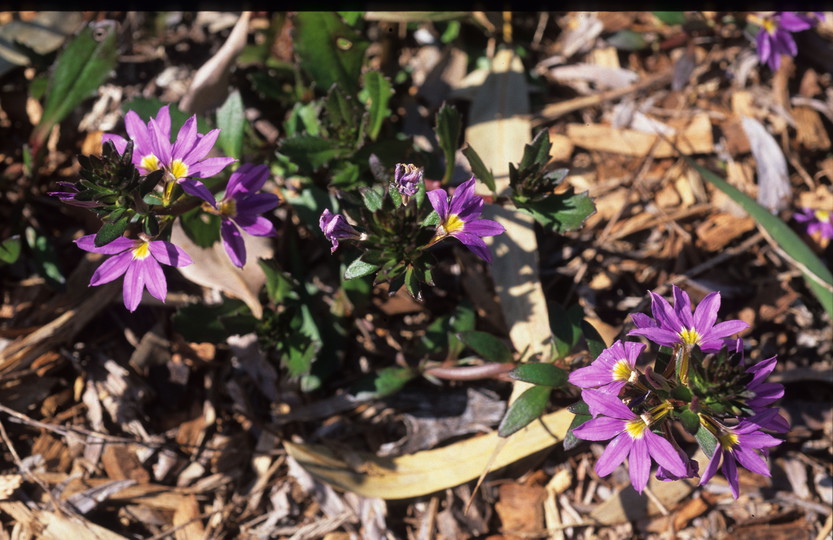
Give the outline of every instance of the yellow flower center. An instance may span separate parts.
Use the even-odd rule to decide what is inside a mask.
[[[170,172],[174,177],[175,179],[179,179],[188,176],[188,167],[185,163],[180,160],[174,160],[170,167]]]
[[[136,259],[142,260],[146,258],[150,255],[149,247],[149,243],[144,241],[140,241],[139,245],[133,249],[132,254],[133,252],[133,258]]]
[[[831,213],[827,211],[821,210],[815,210],[814,215],[818,220],[822,222],[826,222],[830,220]]]
[[[725,450],[730,450],[737,446],[738,442],[738,438],[736,434],[730,432],[726,432],[718,437],[721,447]]]
[[[451,234],[458,231],[462,231],[466,223],[455,214],[451,214],[441,226],[441,229],[445,231],[445,234]]]
[[[695,329],[691,328],[689,329],[684,329],[679,333],[680,339],[681,337],[683,343],[687,345],[692,346],[699,343],[701,338]]]
[[[771,35],[775,35],[777,28],[776,22],[772,19],[764,19],[762,24],[763,24],[764,29]]]
[[[629,364],[625,359],[621,359],[614,365],[612,371],[614,380],[629,381],[632,371]]]
[[[147,155],[143,156],[140,162],[140,166],[149,172],[156,171],[159,167],[159,162],[157,157],[151,153]]]
[[[236,201],[233,199],[225,199],[219,203],[219,211],[220,215],[232,218],[236,217],[237,213],[236,206]]]
[[[642,417],[627,421],[625,425],[625,431],[630,435],[632,439],[641,439],[644,435],[645,429],[649,426]]]

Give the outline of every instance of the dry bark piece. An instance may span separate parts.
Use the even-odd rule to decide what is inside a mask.
[[[506,538],[518,538],[514,534],[522,535],[526,533],[540,533],[544,527],[544,519],[543,504],[546,497],[546,491],[544,487],[536,485],[523,485],[515,482],[501,485],[499,489],[499,500],[495,505],[495,509],[499,516],[502,524],[502,528],[507,534]]]
[[[724,213],[717,213],[711,215],[703,222],[697,226],[696,230],[697,244],[708,251],[713,252],[719,251],[738,237],[756,228],[756,221],[751,216],[739,217]]]

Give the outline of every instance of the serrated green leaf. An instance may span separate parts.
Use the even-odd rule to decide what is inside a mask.
[[[535,137],[532,141],[524,146],[524,152],[518,168],[521,175],[527,174],[530,170],[534,170],[542,168],[550,160],[550,153],[551,143],[549,139],[549,133],[547,129],[542,129]]]
[[[833,289],[833,275],[824,264],[789,226],[758,203],[718,176],[695,163],[691,158],[683,156],[687,163],[692,167],[705,179],[725,193],[747,211],[781,248],[798,268],[802,271],[808,284],[829,315],[833,318],[833,304],[830,300]]]
[[[315,136],[320,136],[321,132],[321,124],[319,117],[321,105],[319,101],[315,101],[308,103],[296,102],[283,125],[287,137],[304,134]]]
[[[421,300],[422,296],[420,290],[419,283],[413,266],[408,266],[404,277],[405,281],[405,285],[410,295],[417,300]]]
[[[196,244],[201,247],[206,248],[210,247],[215,243],[220,240],[220,217],[215,215],[204,212],[198,207],[181,215],[180,222],[186,235]]]
[[[338,142],[309,135],[300,135],[282,140],[278,147],[278,151],[289,158],[305,173],[311,173],[334,159],[349,156],[351,149],[340,147]]]
[[[377,186],[373,188],[364,187],[359,190],[366,208],[371,212],[375,212],[381,209],[384,201],[384,188],[380,186]]]
[[[371,140],[376,140],[381,129],[382,124],[385,118],[389,116],[391,111],[388,106],[389,101],[393,93],[390,82],[378,71],[370,71],[365,73],[363,77],[364,85],[364,90],[367,94],[367,98],[370,102],[368,108],[369,117],[368,124],[368,135]]]
[[[511,350],[503,341],[492,335],[485,332],[471,330],[457,333],[457,338],[488,362],[499,363],[508,363],[514,361],[514,356]]]
[[[238,159],[242,156],[243,140],[245,126],[247,122],[242,99],[238,90],[234,90],[230,94],[223,105],[217,111],[217,126],[221,130],[218,139],[219,144],[223,151],[224,155]]]
[[[567,380],[567,372],[550,363],[523,363],[508,373],[509,376],[517,380],[550,387],[561,387]]]
[[[481,181],[494,193],[496,190],[496,186],[494,176],[490,169],[487,168],[482,160],[476,152],[471,146],[467,146],[462,151],[468,162],[474,176]]]
[[[401,389],[404,385],[415,377],[414,371],[410,369],[401,367],[386,367],[373,374],[369,375],[358,382],[351,388],[350,393],[355,395],[358,400],[377,399],[392,394]]]
[[[130,221],[130,216],[129,214],[111,223],[104,223],[96,234],[94,241],[95,247],[101,247],[110,243],[123,235]]]
[[[346,269],[344,275],[344,279],[348,280],[368,275],[376,271],[380,268],[380,265],[370,264],[364,261],[360,258],[356,258]]]
[[[572,187],[563,193],[551,195],[539,201],[521,203],[517,198],[513,198],[516,206],[530,215],[543,226],[558,233],[562,233],[577,229],[582,225],[587,218],[595,212],[595,205],[587,193],[574,194]]]
[[[441,148],[443,152],[446,166],[444,176],[442,182],[445,185],[449,183],[452,177],[455,163],[455,154],[457,149],[461,131],[461,117],[459,112],[454,107],[444,103],[437,114],[435,131]]]
[[[266,288],[268,297],[270,301],[276,304],[281,304],[290,299],[296,300],[300,297],[295,290],[295,282],[290,274],[282,270],[277,262],[273,259],[268,260],[258,259],[258,263],[266,276]]]
[[[91,95],[106,79],[115,66],[117,53],[115,24],[98,41],[93,28],[88,26],[81,30],[69,43],[58,57],[48,88],[42,116],[30,139],[30,146],[38,152],[41,148],[53,126],[57,124],[85,99]]]
[[[325,90],[337,83],[350,94],[355,96],[358,90],[358,84],[365,51],[370,44],[359,34],[344,22],[335,12],[310,12],[301,11],[294,18],[294,49],[300,60],[300,66],[313,80],[320,89]]]
[[[4,240],[0,245],[0,262],[7,264],[13,264],[19,258],[21,251],[21,242],[20,235],[14,235]]]
[[[549,398],[551,392],[551,388],[544,386],[533,386],[522,393],[512,404],[498,427],[498,435],[504,438],[509,436],[526,426],[539,417],[546,409]]]
[[[422,225],[424,227],[435,227],[440,224],[440,217],[436,211],[433,211],[423,220]]]
[[[604,340],[596,329],[586,320],[582,320],[581,324],[581,328],[591,356],[594,360],[607,348]]]

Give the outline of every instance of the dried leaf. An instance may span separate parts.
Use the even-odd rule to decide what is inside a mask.
[[[590,64],[578,63],[579,64],[565,65],[550,69],[549,73],[555,80],[563,84],[569,84],[576,81],[593,83],[598,90],[606,90],[624,87],[637,81],[639,76],[634,72],[630,70]]]
[[[213,57],[206,62],[196,73],[187,92],[180,102],[180,109],[189,113],[200,114],[213,107],[218,106],[224,102],[228,95],[229,72],[234,62],[245,46],[247,41],[250,12],[243,12],[225,42]]]
[[[784,209],[791,199],[791,189],[785,157],[779,145],[772,136],[761,123],[750,117],[742,117],[742,126],[749,141],[751,150],[756,162],[759,189],[758,193],[757,202],[774,213]]]
[[[265,275],[257,262],[257,258],[269,259],[274,255],[269,237],[255,237],[244,233],[243,237],[248,255],[246,265],[241,269],[231,263],[222,244],[218,242],[211,248],[200,248],[185,234],[178,222],[173,227],[171,241],[185,250],[193,260],[194,264],[177,269],[189,280],[203,286],[219,290],[232,297],[238,298],[245,302],[256,318],[262,318],[262,306],[258,298],[258,292],[265,283]]]

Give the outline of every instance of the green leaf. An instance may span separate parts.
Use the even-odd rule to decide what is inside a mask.
[[[422,297],[419,286],[419,281],[414,270],[414,267],[409,265],[405,273],[405,285],[410,295],[414,298],[420,300]]]
[[[504,438],[509,436],[518,431],[529,424],[541,415],[545,410],[550,397],[551,388],[544,386],[533,386],[521,394],[512,404],[498,427],[498,435]]]
[[[424,227],[435,227],[440,224],[440,217],[436,211],[433,211],[423,220],[422,225]]]
[[[688,387],[684,386],[676,386],[671,390],[671,395],[674,399],[682,401],[689,402],[692,400],[692,392]]]
[[[488,362],[499,363],[508,363],[514,361],[514,356],[511,350],[503,341],[488,333],[472,330],[457,333],[457,338]]]
[[[565,452],[572,450],[581,444],[584,440],[577,437],[573,434],[573,430],[592,418],[590,414],[588,405],[584,401],[580,401],[568,407],[569,410],[575,414],[570,426],[569,427],[563,443],[563,447]]]
[[[522,176],[533,170],[539,170],[550,160],[550,149],[552,145],[549,139],[549,133],[547,129],[543,129],[534,137],[533,141],[524,146],[524,152],[518,168]]]
[[[21,242],[20,235],[14,235],[4,240],[0,245],[0,262],[7,264],[12,264],[18,260],[21,250]]]
[[[696,170],[704,178],[729,196],[749,213],[792,261],[803,273],[809,286],[829,315],[833,318],[833,304],[830,300],[833,289],[833,275],[824,264],[789,226],[755,201],[721,178],[710,171],[696,164],[691,158],[683,156],[687,163]]]
[[[115,66],[118,53],[115,24],[98,40],[94,36],[94,29],[88,26],[81,30],[69,43],[57,59],[47,92],[42,116],[30,139],[30,144],[37,155],[53,126],[59,123],[86,98],[90,96],[107,78]]]
[[[607,348],[604,340],[596,329],[586,320],[582,320],[581,324],[581,328],[591,356],[594,360],[596,358]]]
[[[459,112],[455,108],[444,103],[437,114],[436,125],[435,131],[441,148],[444,154],[446,166],[444,176],[442,182],[444,185],[449,183],[452,177],[455,163],[455,154],[457,149],[461,131],[461,117]]]
[[[178,309],[176,314],[172,318],[175,331],[181,335],[187,342],[199,342],[224,343],[229,336],[236,334],[246,334],[253,331],[257,322],[246,305],[242,301],[229,299],[218,305],[209,306],[202,303],[189,304]]]
[[[528,202],[519,202],[518,198],[514,196],[513,201],[516,206],[534,217],[541,225],[558,233],[562,233],[580,228],[587,218],[595,212],[595,205],[587,193],[574,194],[572,187],[565,192],[548,196],[540,201]]]
[[[699,426],[697,430],[694,434],[698,444],[706,456],[710,458],[712,457],[717,447],[718,441],[716,437],[711,432],[698,422]]]
[[[309,103],[296,102],[293,106],[287,119],[284,123],[284,129],[287,137],[304,134],[315,136],[321,135],[321,124],[319,117],[321,106],[317,100]]]
[[[234,90],[229,96],[221,107],[217,111],[217,126],[221,130],[218,139],[219,144],[223,151],[224,155],[238,159],[242,156],[243,140],[245,126],[247,122],[245,115],[242,99],[238,90]]]
[[[336,158],[349,156],[351,149],[340,147],[337,141],[329,140],[309,135],[299,135],[281,141],[278,147],[278,151],[292,160],[304,173],[311,173]]]
[[[365,73],[363,78],[364,86],[364,90],[367,94],[367,98],[370,102],[368,107],[369,119],[368,134],[371,140],[376,140],[378,136],[383,122],[390,114],[388,103],[393,93],[390,82],[378,71],[370,71]]]
[[[60,268],[58,258],[53,246],[47,237],[41,235],[32,227],[25,228],[25,238],[28,246],[32,252],[37,271],[46,281],[52,288],[62,289],[66,282],[66,280]]]
[[[643,34],[634,31],[629,29],[623,29],[607,39],[609,45],[622,50],[629,51],[633,51],[646,49],[649,45]]]
[[[350,94],[355,96],[358,90],[358,84],[365,51],[369,45],[357,32],[343,22],[337,14],[330,12],[301,11],[294,18],[294,51],[299,56],[301,67],[313,80],[320,89],[327,90],[334,84],[338,84]]]
[[[568,375],[566,371],[550,363],[525,363],[520,365],[507,374],[514,379],[538,385],[553,387],[561,387],[567,380]]]
[[[671,26],[684,24],[686,21],[686,17],[685,12],[681,11],[652,11],[653,15],[662,22],[667,25]]]
[[[357,258],[348,266],[344,274],[344,279],[348,280],[368,275],[374,272],[380,268],[380,265],[365,263],[361,258]]]
[[[556,358],[563,358],[569,355],[580,339],[582,335],[581,324],[584,316],[582,308],[579,304],[575,304],[566,310],[557,303],[550,303],[548,306],[550,325],[553,335],[553,342],[556,355]]]
[[[220,217],[215,215],[204,212],[198,207],[181,215],[180,221],[184,231],[189,238],[197,245],[204,248],[209,248],[215,243],[220,240]]]
[[[377,186],[373,188],[364,187],[359,190],[366,208],[371,212],[376,212],[381,209],[384,201],[384,188],[380,186]]]
[[[494,176],[491,170],[486,167],[482,160],[476,152],[471,146],[467,146],[462,151],[463,155],[467,158],[471,169],[474,176],[481,181],[494,193],[496,190],[496,186]]]
[[[408,368],[400,367],[386,367],[373,374],[364,378],[358,382],[351,388],[350,393],[354,394],[358,400],[375,399],[380,398],[394,393],[401,389],[404,385],[415,377],[414,371]]]
[[[266,288],[268,297],[270,301],[276,304],[281,304],[290,299],[295,300],[299,299],[299,294],[295,291],[296,283],[289,273],[282,270],[277,262],[273,259],[268,260],[258,259],[258,263],[264,272],[266,279]]]
[[[94,245],[97,247],[101,247],[110,243],[123,235],[130,221],[130,213],[111,223],[104,223],[97,233],[94,239]]]
[[[701,427],[698,415],[689,409],[685,409],[680,415],[680,420],[685,430],[691,434],[696,434]]]

